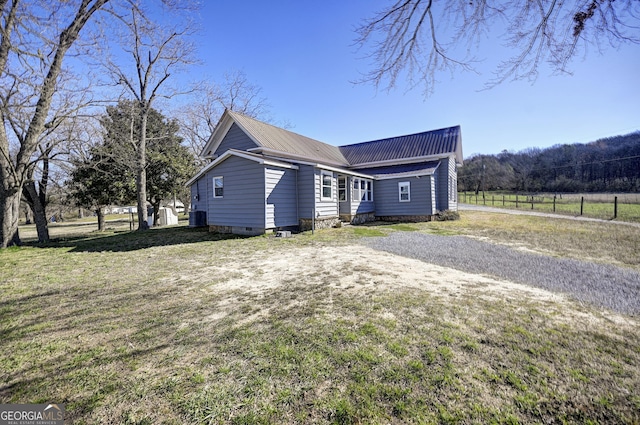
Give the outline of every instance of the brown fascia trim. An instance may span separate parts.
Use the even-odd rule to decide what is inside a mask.
[[[340,162],[327,161],[323,159],[320,161],[316,158],[312,158],[308,156],[290,153],[276,150],[264,147],[257,147],[246,150],[249,152],[266,154],[273,156],[282,157],[280,158],[299,160],[316,163],[320,162],[332,166],[344,168],[348,168],[350,166],[348,164],[338,163]]]

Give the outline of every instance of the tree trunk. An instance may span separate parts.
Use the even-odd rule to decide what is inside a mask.
[[[27,224],[28,225],[32,223],[31,214],[31,208],[27,205],[26,205],[23,210],[25,217],[25,224]]]
[[[98,220],[98,231],[104,231],[105,229],[105,216],[103,207],[99,207],[96,209],[96,213]]]
[[[154,210],[153,225],[154,227],[158,226],[159,213],[160,205],[161,201],[157,201],[157,203],[152,203],[153,208]]]
[[[21,191],[19,190],[8,190],[0,186],[0,248],[5,248],[14,245],[21,245],[18,227],[19,219]]]
[[[173,213],[177,216],[176,217],[178,216],[177,203],[177,198],[176,193],[174,190],[173,197],[173,204],[171,208]]]
[[[138,230],[146,230],[149,228],[147,220],[146,195],[146,131],[148,115],[148,110],[143,104],[142,107],[140,135],[139,136],[137,154],[137,173],[136,182],[137,198],[138,220]]]
[[[38,242],[43,243],[49,241],[48,223],[45,206],[42,202],[42,198],[37,194],[34,180],[25,183],[24,189],[27,201],[32,210],[36,227],[38,238]]]
[[[148,218],[146,202],[146,169],[142,167],[139,167],[137,176],[136,180],[137,200],[138,229],[139,230],[146,230],[149,228],[147,220]]]

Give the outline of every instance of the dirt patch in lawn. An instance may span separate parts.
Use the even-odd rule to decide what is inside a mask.
[[[468,273],[376,250],[359,245],[325,247],[299,247],[287,249],[275,249],[227,260],[218,265],[192,260],[192,273],[187,279],[199,284],[209,281],[208,289],[221,295],[217,310],[206,319],[214,321],[222,319],[249,295],[259,300],[269,297],[273,291],[287,287],[294,289],[313,291],[314,287],[358,295],[373,295],[379,293],[410,289],[426,291],[432,296],[445,297],[453,299],[471,297],[491,301],[528,300],[532,303],[539,303],[554,310],[559,320],[591,322],[596,319],[592,311],[582,313],[576,309],[576,303],[566,295],[486,276]],[[622,325],[630,322],[626,316],[604,311],[600,319]],[[246,317],[245,321],[250,322],[269,313],[270,309],[263,304],[261,309]],[[299,303],[298,299],[288,300],[278,300],[278,309],[288,302],[293,306]],[[565,311],[563,305],[571,304],[572,308]]]

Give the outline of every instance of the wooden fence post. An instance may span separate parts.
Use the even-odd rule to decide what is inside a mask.
[[[505,195],[503,195],[502,198],[502,205],[504,208],[505,204]]]
[[[618,198],[616,195],[614,198],[614,217],[612,218],[616,219],[617,218],[618,208]]]
[[[584,200],[584,196],[581,196],[581,200],[580,213],[581,217],[583,214]]]
[[[556,210],[556,195],[554,195],[553,200],[553,211],[555,214]]]
[[[518,199],[519,201],[518,196],[516,193],[516,210],[518,207]]]
[[[532,194],[531,201],[531,208],[533,211],[534,207],[534,197]]]

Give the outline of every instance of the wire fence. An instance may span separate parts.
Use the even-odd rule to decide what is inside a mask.
[[[537,193],[533,194],[511,193],[476,193],[460,192],[459,199],[463,203],[489,206],[499,208],[526,209],[544,212],[622,221],[640,222],[640,194],[636,193],[628,194],[555,194]]]

